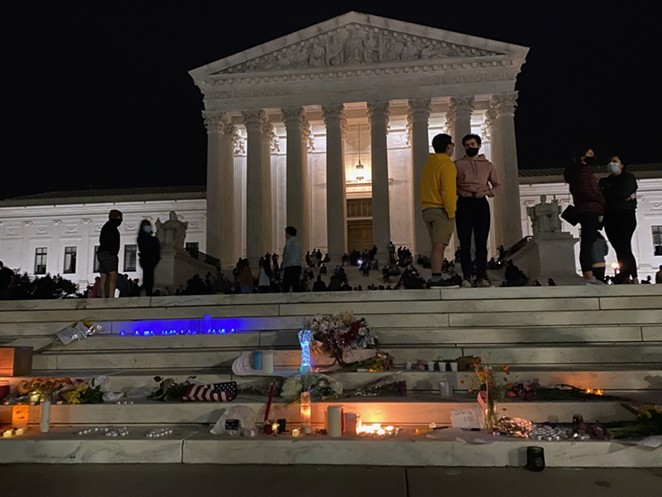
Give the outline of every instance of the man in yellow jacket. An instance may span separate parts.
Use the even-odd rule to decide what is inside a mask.
[[[432,274],[429,286],[452,286],[456,283],[442,279],[442,266],[445,249],[448,245],[454,232],[454,220],[456,212],[457,200],[456,182],[457,172],[456,166],[451,158],[454,148],[451,136],[444,134],[437,134],[432,141],[432,146],[435,152],[430,154],[422,170],[420,184],[420,196],[423,219],[428,229],[432,245],[431,256],[431,264]]]

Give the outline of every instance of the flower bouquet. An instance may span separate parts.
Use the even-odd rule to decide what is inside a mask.
[[[373,348],[377,346],[377,338],[370,331],[364,318],[357,319],[351,310],[334,315],[319,315],[305,320],[304,328],[312,331],[314,341],[312,345],[314,349],[323,351],[333,357],[335,361],[342,366],[346,366],[345,354],[353,349],[360,349]]]
[[[183,382],[178,382],[173,378],[163,378],[159,376],[154,376],[154,381],[159,382],[159,387],[150,394],[148,398],[155,400],[167,401],[178,400],[182,400],[184,395],[188,389],[190,387],[195,376],[190,376]]]
[[[407,386],[405,381],[395,381],[393,376],[389,376],[374,380],[356,389],[348,395],[352,397],[367,397],[390,396],[407,396]]]
[[[283,384],[280,393],[281,397],[290,401],[294,401],[298,400],[301,393],[305,391],[310,392],[311,396],[322,400],[333,397],[340,397],[343,393],[343,384],[327,375],[318,373],[309,373],[307,374],[299,374],[288,377]]]
[[[649,436],[658,435],[662,435],[662,406],[654,404],[649,404],[639,408],[634,407],[627,404],[620,404],[626,409],[637,416],[635,420],[604,423],[601,424],[606,430],[610,438],[615,439],[641,439]]]

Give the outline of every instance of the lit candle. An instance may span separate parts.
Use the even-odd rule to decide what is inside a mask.
[[[19,428],[14,430],[15,431],[15,435],[23,435],[25,431],[23,428]]]
[[[344,433],[352,436],[357,434],[357,425],[358,417],[357,413],[348,412],[344,414]]]
[[[307,434],[311,432],[311,407],[310,392],[302,392],[300,396],[300,410],[301,422],[303,430]]]
[[[273,422],[272,425],[272,432],[275,434],[280,432],[278,430],[279,426],[278,422]]]
[[[296,428],[293,428],[291,432],[291,436],[294,438],[298,438],[300,435],[300,430]]]
[[[329,406],[327,409],[327,432],[329,436],[334,437],[342,437],[343,406]]]
[[[3,438],[10,438],[12,435],[12,430],[7,430],[3,432]]]

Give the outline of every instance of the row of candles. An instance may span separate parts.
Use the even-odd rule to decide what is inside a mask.
[[[337,405],[327,406],[326,417],[326,432],[328,436],[336,438],[345,435],[391,436],[397,434],[399,430],[393,426],[387,426],[383,427],[379,424],[362,424],[359,413],[345,412],[343,406]],[[300,408],[301,428],[295,428],[291,430],[291,436],[295,438],[313,433],[311,421],[312,409],[310,393],[305,391],[300,394]],[[269,416],[275,391],[275,385],[271,384],[270,390],[264,417],[264,434],[276,434],[285,432],[285,420],[281,419],[275,422],[269,421]]]

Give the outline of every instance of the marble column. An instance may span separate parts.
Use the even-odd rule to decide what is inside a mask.
[[[264,217],[271,214],[270,210],[271,206],[264,203],[265,194],[263,190],[262,175],[264,150],[263,141],[263,126],[266,121],[266,113],[262,110],[257,111],[246,111],[242,112],[247,134],[247,158],[246,181],[246,256],[254,269],[256,268],[258,260],[268,250],[265,250],[263,235]]]
[[[389,101],[368,102],[368,113],[370,122],[371,138],[372,203],[372,213],[373,243],[377,248],[378,258],[383,264],[388,262],[388,244],[391,239],[390,224],[389,177],[387,139],[389,112]]]
[[[262,157],[261,180],[261,190],[263,194],[263,205],[265,212],[262,218],[262,254],[271,253],[277,249],[276,242],[274,235],[274,228],[276,209],[273,201],[272,188],[272,169],[271,158],[276,137],[273,125],[266,121],[262,125]]]
[[[327,140],[326,161],[327,187],[326,191],[327,223],[327,249],[333,264],[340,264],[341,256],[347,251],[346,200],[343,135],[344,108],[343,104],[336,104],[322,107],[323,117],[326,127]]]
[[[420,182],[421,172],[430,152],[429,133],[429,120],[431,109],[431,99],[415,99],[408,102],[407,124],[409,132],[409,142],[411,146],[412,195],[413,203],[412,213],[413,217],[411,225],[413,226],[413,255],[423,254],[429,255],[431,248],[428,232],[422,218],[420,196]]]
[[[307,126],[304,109],[300,107],[291,107],[282,109],[287,138],[286,175],[286,223],[297,228],[298,232],[297,237],[304,253],[311,250],[310,237],[311,233],[310,218],[310,205],[308,188],[307,141],[303,128]]]
[[[493,115],[491,127],[491,145],[492,161],[496,167],[498,176],[503,185],[503,189],[500,195],[494,198],[495,224],[495,241],[497,246],[503,244],[507,249],[522,238],[521,216],[516,141],[514,123],[514,115],[517,102],[517,92],[510,92],[492,96],[491,103],[493,110]]]
[[[236,215],[234,205],[234,171],[233,142],[236,129],[230,122],[228,115],[224,112],[218,112],[204,111],[203,115],[208,135],[207,160],[207,201],[206,224],[206,247],[205,252],[212,256],[220,259],[223,267],[232,266],[236,262],[238,255],[235,249],[236,244],[234,239]]]
[[[453,141],[455,144],[455,158],[460,158],[465,155],[464,148],[462,144],[462,138],[471,132],[471,116],[473,109],[474,96],[465,96],[461,97],[450,97],[449,110],[447,114],[447,119],[452,130]]]

